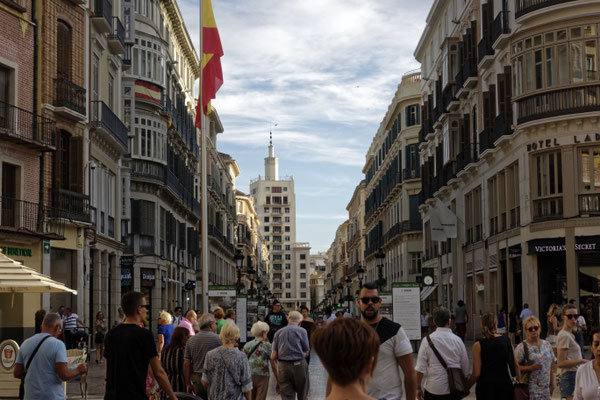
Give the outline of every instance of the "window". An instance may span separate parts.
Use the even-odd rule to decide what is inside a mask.
[[[285,249],[286,251],[290,251],[291,250],[291,246],[289,245],[285,245]]]
[[[55,187],[66,190],[78,193],[83,193],[83,138],[71,136],[68,132],[61,130],[57,136],[57,150],[54,159],[54,171]]]
[[[264,222],[267,223],[269,222],[269,217],[267,216],[264,217]]]
[[[562,217],[563,209],[563,203],[562,194],[563,190],[562,183],[562,162],[561,151],[538,154],[533,157],[533,167],[535,174],[534,190],[532,190],[534,199],[533,204],[534,220],[547,219]]]
[[[300,279],[306,279],[306,273],[300,273]]]
[[[285,236],[285,241],[290,241],[290,236]]]
[[[419,104],[413,104],[415,105],[410,105],[405,108],[406,124],[407,127],[420,124],[420,118],[419,114],[420,110]]]
[[[11,80],[11,70],[0,65],[0,102],[7,103],[12,103],[9,98],[9,91]],[[8,119],[8,110],[4,107],[0,107],[0,126],[5,127],[7,123]]]
[[[300,254],[300,258],[301,260],[305,260],[306,258],[306,254]]]
[[[289,226],[285,226],[285,232],[290,232],[290,227]]]
[[[111,110],[115,111],[114,106],[114,77],[110,72],[108,75],[108,102],[109,102],[108,106]]]
[[[291,298],[291,293],[287,292],[285,294],[286,299],[287,298]]]
[[[274,207],[272,211],[272,212],[277,214],[281,214],[281,208],[278,207]]]
[[[302,289],[306,288],[306,282],[301,282],[300,284],[300,288],[302,288]]]
[[[290,213],[290,208],[286,207],[285,210],[286,215],[288,213]]]
[[[580,172],[581,182],[580,180],[581,189],[585,191],[600,191],[600,147],[588,147],[580,150]]]
[[[269,213],[269,208],[268,207],[264,207],[264,211],[265,213]]]
[[[300,265],[300,269],[306,269],[306,264],[305,263],[301,263]]]
[[[269,226],[265,226],[264,228],[264,232],[269,232],[270,227]]]
[[[290,217],[286,217],[288,216],[284,217],[284,222],[289,223],[290,221]]]
[[[266,204],[271,204],[271,198],[270,196],[266,196]]]
[[[506,201],[507,205],[506,206],[509,212],[510,224],[510,228],[516,228],[520,223],[520,207],[519,174],[518,161],[506,168]]]
[[[421,274],[421,253],[413,252],[411,254],[410,252],[411,266],[410,273],[413,274]]]
[[[286,273],[286,279],[291,279],[291,273]]]
[[[163,163],[167,162],[167,144],[166,127],[162,121],[157,118],[142,114],[134,119],[134,133],[133,154],[144,158]]]
[[[61,20],[58,20],[57,27],[57,68],[57,77],[60,79],[64,79],[70,81],[72,80],[72,29],[67,23]]]
[[[291,255],[289,254],[285,254],[285,260],[291,260]]]
[[[291,264],[287,263],[285,265],[285,269],[288,270],[292,269],[291,268]]]
[[[307,298],[307,293],[305,292],[301,292],[301,298]]]
[[[285,284],[286,289],[291,289],[291,283],[287,282]]]
[[[271,191],[273,192],[271,193],[281,193],[282,191],[282,187],[272,187]]]

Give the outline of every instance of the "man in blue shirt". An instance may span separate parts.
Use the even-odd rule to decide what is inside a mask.
[[[24,341],[18,354],[13,374],[15,378],[22,379],[25,374],[25,366],[30,360],[33,353],[40,342],[44,340],[31,362],[25,378],[24,387],[24,399],[32,399],[63,400],[66,396],[61,382],[70,380],[87,372],[87,364],[79,364],[76,369],[69,370],[67,366],[67,358],[65,344],[57,338],[61,329],[61,319],[59,315],[53,313],[46,315],[43,321],[41,332]]]
[[[291,311],[288,318],[289,322],[287,326],[278,330],[273,339],[271,357],[271,363],[277,383],[277,390],[280,391],[282,400],[295,400],[297,395],[298,400],[306,400],[308,393],[308,368],[306,360],[310,349],[306,330],[300,327],[303,317],[298,311]]]

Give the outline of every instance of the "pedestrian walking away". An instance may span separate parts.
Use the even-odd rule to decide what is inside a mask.
[[[278,300],[274,300],[272,306],[272,310],[266,317],[266,322],[270,328],[268,335],[269,342],[273,342],[273,339],[276,332],[286,326],[287,326],[288,322],[286,314],[281,310],[281,304]]]
[[[541,328],[541,323],[537,317],[531,316],[526,319],[523,324],[526,336],[526,340],[520,343],[516,349],[516,354],[517,360],[521,374],[521,382],[528,384],[529,394],[531,400],[550,400],[555,386],[554,382],[556,357],[549,342],[540,338]]]
[[[360,290],[360,296],[357,300],[363,320],[375,330],[380,340],[380,345],[377,364],[367,388],[368,395],[379,399],[384,398],[388,400],[401,400],[405,388],[407,400],[414,400],[416,393],[416,379],[413,364],[412,346],[403,328],[398,324],[380,315],[379,311],[381,304],[377,286],[372,283],[365,283]],[[403,383],[398,366],[402,370],[404,377]]]
[[[456,328],[456,333],[461,339],[464,343],[466,331],[466,326],[468,322],[468,315],[467,310],[465,304],[462,300],[457,301],[457,306],[454,311],[454,316]]]
[[[576,305],[568,304],[563,307],[562,313],[563,317],[563,326],[558,334],[557,339],[558,358],[557,363],[559,373],[560,391],[562,397],[568,400],[573,399],[573,395],[575,388],[575,384],[577,368],[587,361],[582,359],[581,350],[574,336],[573,331],[577,324],[577,318],[579,317]]]
[[[576,376],[574,396],[574,400],[596,400],[600,398],[600,387],[599,383],[600,379],[600,330],[597,329],[592,332],[592,336],[591,351],[594,359],[578,368]]]
[[[216,333],[217,329],[217,323],[213,314],[202,314],[198,321],[200,332],[189,339],[185,347],[184,360],[184,374],[187,393],[193,393],[205,400],[208,400],[208,394],[201,381],[205,358],[208,352],[222,345],[222,341]]]
[[[122,307],[118,307],[118,314],[113,322],[112,328],[113,328],[118,325],[124,321],[125,317]]]
[[[236,347],[240,336],[239,328],[234,323],[226,323],[222,329],[220,335],[223,345],[208,352],[204,362],[202,378],[202,383],[207,389],[209,399],[215,399],[240,400],[244,398],[251,400],[252,381],[247,356]]]
[[[295,310],[289,313],[289,324],[285,327],[281,329],[275,334],[272,345],[271,359],[271,363],[277,383],[277,387],[283,400],[295,400],[297,395],[297,400],[306,400],[308,393],[308,370],[306,360],[309,350],[308,336],[305,330],[299,326],[303,319],[301,314]]]
[[[158,345],[157,343],[159,357],[162,357],[161,353],[164,348],[169,345],[171,338],[173,333],[176,328],[172,323],[172,316],[168,312],[163,310],[159,315],[158,320],[158,327],[157,331]]]
[[[225,318],[225,313],[221,307],[217,307],[214,311],[213,313],[216,320],[217,326],[217,328],[216,333],[219,334],[224,324],[227,322]]]
[[[313,334],[311,343],[329,375],[327,399],[338,399],[371,400],[376,398],[367,395],[367,385],[373,374],[377,360],[380,344],[379,338],[375,331],[364,322],[351,318],[341,318],[334,321]]]
[[[420,319],[421,321],[421,336],[422,338],[426,336],[429,332],[431,321],[431,316],[428,309],[423,309],[421,315]]]
[[[96,346],[96,363],[103,363],[104,344],[105,336],[107,332],[107,325],[102,311],[98,311],[96,315],[95,330],[95,335],[94,342]]]
[[[267,338],[269,327],[265,322],[259,321],[254,323],[251,329],[251,334],[255,337],[242,348],[248,359],[253,386],[252,391],[252,400],[265,400],[268,393],[270,372],[269,366],[271,355],[271,344]]]
[[[460,368],[463,372],[464,377],[468,377],[471,371],[467,352],[463,341],[450,330],[450,312],[447,308],[439,307],[433,311],[433,322],[436,328],[434,332],[429,335],[429,339],[421,341],[416,364],[416,374],[417,390],[416,397],[421,400],[455,400],[454,396],[450,391],[447,368]],[[443,366],[431,346],[431,342],[443,360],[447,367]]]
[[[148,330],[141,327],[142,321],[146,320],[149,308],[142,292],[130,291],[122,296],[121,305],[126,316],[123,322],[107,333],[105,341],[106,375],[106,387],[105,400],[147,400],[146,389],[146,377],[150,366],[154,376],[162,390],[166,392],[167,399],[176,400],[176,397],[172,389],[167,376],[160,362],[152,333]]]
[[[37,311],[36,312],[34,317],[35,323],[35,333],[41,333],[42,324],[44,319],[46,315],[46,310],[42,309],[41,309]]]
[[[497,329],[497,333],[504,335],[507,334],[507,325],[508,325],[506,309],[505,307],[501,307],[497,317],[498,319],[497,324],[498,328]]]
[[[552,348],[555,355],[557,354],[557,335],[559,331],[558,326],[558,322],[557,317],[559,310],[558,306],[556,304],[552,304],[548,310],[546,324],[547,322],[547,332],[546,339],[550,344]]]
[[[515,306],[513,305],[510,310],[508,319],[509,323],[508,329],[510,338],[513,345],[516,345],[518,342],[517,338],[518,322],[518,313]]]
[[[14,378],[23,379],[24,399],[31,399],[60,400],[65,399],[65,393],[62,383],[87,373],[87,364],[81,364],[71,371],[67,366],[67,355],[64,343],[57,339],[61,329],[61,320],[59,315],[53,313],[45,315],[41,328],[41,333],[36,334],[23,342],[19,351],[13,372]]]
[[[517,364],[516,357],[512,346],[509,340],[506,336],[500,335],[496,332],[497,326],[497,316],[493,313],[484,313],[481,319],[481,329],[484,338],[476,342],[473,347],[473,367],[471,376],[469,380],[468,387],[470,388],[473,384],[477,383],[475,392],[477,400],[510,400],[514,398],[514,390],[511,375],[516,377],[520,381],[520,370],[516,368]]]
[[[162,350],[161,358],[161,362],[174,392],[186,392],[186,383],[184,373],[184,353],[187,342],[190,336],[188,330],[182,327],[177,327],[173,332],[168,345]],[[166,392],[161,392],[161,399],[167,399]]]
[[[328,306],[325,310],[325,322],[328,324],[334,321],[337,317],[335,313],[333,311],[332,307]]]

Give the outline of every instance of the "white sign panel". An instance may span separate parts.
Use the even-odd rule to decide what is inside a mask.
[[[236,324],[240,331],[240,342],[243,343],[247,342],[247,297],[243,295],[236,298]]]
[[[393,307],[393,318],[394,322],[401,324],[409,339],[412,340],[421,340],[420,319],[420,287],[419,283],[392,283]]]

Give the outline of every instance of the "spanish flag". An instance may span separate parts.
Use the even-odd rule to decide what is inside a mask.
[[[206,115],[211,112],[210,101],[216,97],[216,94],[223,82],[223,77],[220,58],[223,54],[223,51],[211,4],[211,0],[202,0],[202,69],[201,98],[198,102],[196,117],[196,126],[201,127],[201,111]],[[200,103],[202,106],[202,111],[200,108]]]

